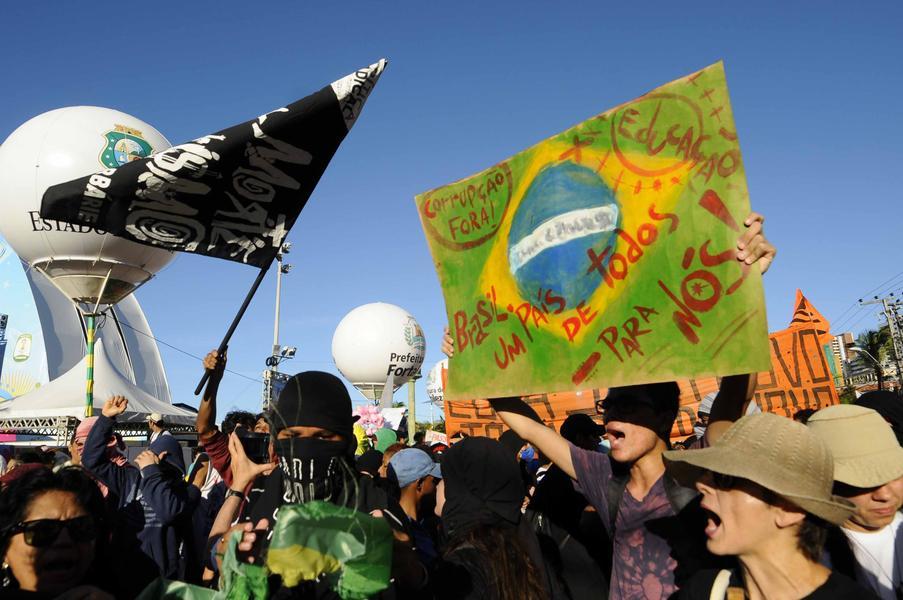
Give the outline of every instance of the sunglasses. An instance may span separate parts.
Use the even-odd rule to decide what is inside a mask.
[[[81,543],[95,540],[97,532],[94,519],[87,515],[67,520],[45,519],[21,522],[13,527],[10,531],[11,535],[22,533],[26,544],[33,547],[44,547],[52,545],[56,540],[64,528],[68,531],[70,537],[76,542]]]

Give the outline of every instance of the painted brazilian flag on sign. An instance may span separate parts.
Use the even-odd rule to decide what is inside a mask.
[[[735,248],[750,208],[745,174],[722,63],[718,63],[587,120],[473,176],[417,196],[416,204],[443,290],[456,353],[451,360],[446,400],[459,400],[577,390],[692,377],[763,371],[769,368],[766,319],[760,272],[735,258]]]

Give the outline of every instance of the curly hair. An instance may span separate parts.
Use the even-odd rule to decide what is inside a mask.
[[[227,435],[231,434],[235,429],[239,425],[249,430],[253,430],[257,420],[254,414],[247,411],[235,410],[227,413],[221,425],[221,432]]]

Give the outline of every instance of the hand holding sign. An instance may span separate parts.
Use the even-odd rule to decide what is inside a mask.
[[[768,268],[776,252],[762,234],[763,217],[754,213],[742,222],[736,217],[750,214],[745,177],[722,66],[718,63],[590,119],[476,175],[419,196],[415,199],[445,295],[452,340],[442,348],[455,357],[445,394],[448,401],[533,394],[708,375],[723,375],[763,370],[768,366],[767,331],[760,275]]]

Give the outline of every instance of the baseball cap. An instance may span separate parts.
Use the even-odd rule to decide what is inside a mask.
[[[903,451],[891,427],[878,412],[861,406],[840,404],[821,409],[811,416],[808,422],[809,428],[822,439],[831,450],[834,460],[834,480],[857,488],[871,488],[883,485],[903,476]]]
[[[147,422],[148,421],[159,422],[163,421],[163,418],[161,414],[157,412],[154,412],[150,414],[146,417]]]
[[[579,435],[597,436],[605,434],[605,427],[595,422],[589,415],[582,413],[576,413],[568,416],[560,427],[560,435],[572,443]]]
[[[441,466],[433,461],[429,454],[417,448],[408,448],[398,451],[388,462],[395,472],[400,489],[428,475],[438,478],[442,478]]]

